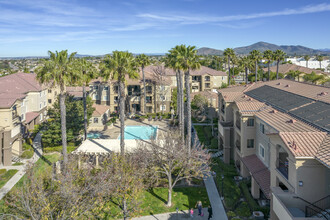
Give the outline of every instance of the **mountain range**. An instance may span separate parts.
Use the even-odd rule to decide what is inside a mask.
[[[233,48],[236,53],[236,54],[243,55],[249,54],[252,50],[260,50],[258,51],[263,52],[266,50],[270,50],[274,51],[280,49],[278,50],[283,50],[286,54],[291,55],[314,55],[319,54],[326,55],[330,55],[330,51],[327,49],[314,49],[298,45],[277,45],[265,42],[258,42],[256,43],[248,46]],[[201,55],[223,55],[223,50],[219,50],[211,48],[205,47],[203,47],[198,49],[198,54]]]

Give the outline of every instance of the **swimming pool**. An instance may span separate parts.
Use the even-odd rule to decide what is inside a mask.
[[[125,131],[124,139],[127,140],[136,139],[149,140],[155,138],[156,138],[158,126],[125,126]],[[118,139],[120,139],[121,135],[119,135]]]
[[[87,138],[91,139],[95,139],[100,138],[101,134],[100,133],[92,132],[91,133],[87,133]]]

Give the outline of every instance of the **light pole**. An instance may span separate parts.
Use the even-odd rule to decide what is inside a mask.
[[[222,185],[221,189],[222,187],[222,194],[221,192],[222,198],[221,197],[222,201],[224,198],[223,185],[224,180],[224,176],[225,175],[221,174],[222,182],[221,180]]]

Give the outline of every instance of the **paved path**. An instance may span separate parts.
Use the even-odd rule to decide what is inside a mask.
[[[177,213],[175,212],[158,214],[154,215],[144,216],[131,219],[134,220],[179,220],[183,219],[202,220],[206,220],[208,219],[208,215],[207,208],[204,208],[203,211],[204,215],[203,217],[199,216],[198,217],[198,212],[196,208],[194,211],[194,216],[195,217],[191,218],[189,212],[188,214],[188,210],[182,211],[184,210],[181,210]],[[220,220],[214,217],[210,219],[213,220]]]
[[[25,174],[25,170],[26,166],[30,163],[34,163],[39,159],[42,154],[41,141],[41,133],[39,132],[36,136],[33,142],[33,146],[35,151],[33,157],[30,159],[25,161],[25,165],[19,166],[8,166],[8,168],[4,166],[3,168],[8,169],[17,169],[18,171],[0,190],[0,200],[6,195]]]

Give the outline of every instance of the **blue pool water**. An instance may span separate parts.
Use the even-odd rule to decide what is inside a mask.
[[[127,140],[136,139],[149,140],[156,137],[158,128],[153,126],[125,126],[125,131],[124,139]],[[120,134],[118,138],[119,140],[120,138]]]
[[[99,133],[87,133],[87,138],[91,139],[95,139],[100,138],[101,134]]]

